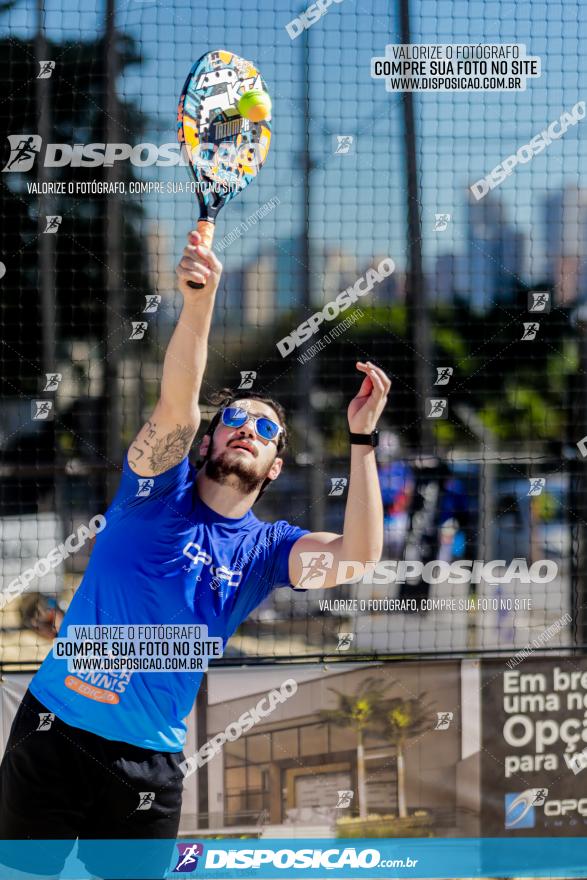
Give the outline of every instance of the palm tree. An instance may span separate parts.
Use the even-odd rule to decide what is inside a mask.
[[[365,759],[364,754],[364,733],[367,728],[372,728],[376,717],[376,709],[384,698],[387,685],[383,685],[374,678],[369,678],[361,682],[355,690],[354,694],[345,693],[333,688],[328,689],[338,696],[338,705],[336,709],[328,710],[322,710],[320,714],[323,720],[354,729],[357,735],[357,773],[358,791],[357,796],[360,818],[366,818],[367,813]]]
[[[400,818],[407,818],[408,814],[407,810],[405,788],[405,772],[404,751],[407,740],[416,737],[433,728],[431,705],[425,702],[426,693],[421,693],[417,697],[408,699],[400,697],[392,699],[376,705],[374,721],[382,732],[396,748],[397,756],[397,777],[398,813]]]

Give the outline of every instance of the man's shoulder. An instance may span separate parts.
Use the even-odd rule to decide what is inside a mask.
[[[278,546],[286,542],[293,543],[308,531],[285,520],[268,521],[260,519],[253,514],[250,521],[246,528],[247,534],[253,537],[260,551],[274,549]]]
[[[251,510],[251,518],[249,522],[249,526],[251,530],[256,530],[264,532],[269,531],[276,533],[280,533],[296,527],[291,525],[287,520],[281,520],[271,521],[258,518]]]

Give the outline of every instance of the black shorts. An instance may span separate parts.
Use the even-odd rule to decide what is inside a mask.
[[[178,765],[185,759],[183,753],[157,752],[122,742],[109,740],[64,723],[27,691],[16,714],[0,769],[0,840],[48,839],[64,841],[63,862],[73,847],[66,842],[80,838],[78,856],[89,870],[93,870],[84,857],[83,840],[128,839],[176,839],[179,825],[184,777]],[[48,866],[47,874],[57,872],[63,865]]]

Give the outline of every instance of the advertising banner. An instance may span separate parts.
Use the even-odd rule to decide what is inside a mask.
[[[515,657],[504,663],[498,660],[484,660],[482,664],[482,700],[483,726],[481,822],[484,836],[509,838],[554,837],[581,837],[587,835],[587,795],[584,771],[587,767],[587,661],[583,658],[546,657],[540,658],[530,656],[517,662]]]

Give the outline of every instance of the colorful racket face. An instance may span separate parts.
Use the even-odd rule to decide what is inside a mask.
[[[198,227],[206,245],[211,246],[216,215],[220,209],[246,187],[256,176],[267,158],[271,137],[270,120],[255,123],[240,116],[236,106],[241,96],[248,91],[260,89],[267,91],[259,71],[249,62],[233,53],[223,50],[217,50],[205,54],[194,64],[187,78],[179,101],[177,124],[178,139],[196,185],[200,211]]]

